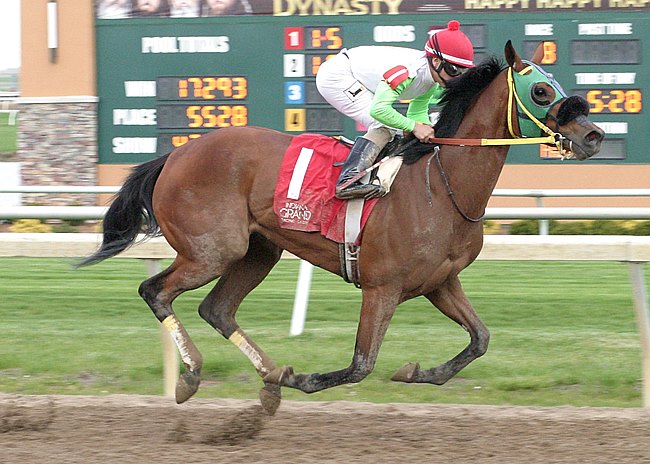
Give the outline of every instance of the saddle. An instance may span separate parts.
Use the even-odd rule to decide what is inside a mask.
[[[345,201],[334,197],[334,189],[343,163],[346,159],[353,142],[340,136],[336,138],[315,134],[303,134],[294,137],[283,158],[280,169],[274,197],[274,210],[282,228],[311,232],[319,232],[327,238],[340,244],[341,269],[344,280],[359,286],[358,255],[365,224],[379,198],[367,200],[362,199]],[[379,157],[375,167],[362,181],[381,182],[388,191],[402,163],[402,156],[390,156],[402,147],[401,138],[388,143]]]

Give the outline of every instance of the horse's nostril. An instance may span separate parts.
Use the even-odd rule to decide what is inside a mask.
[[[585,136],[585,140],[589,143],[599,142],[603,140],[603,136],[600,132],[593,130],[595,131],[591,131]]]

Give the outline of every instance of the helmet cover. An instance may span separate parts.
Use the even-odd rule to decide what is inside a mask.
[[[473,59],[474,55],[473,45],[470,40],[460,29],[460,22],[453,20],[448,23],[447,28],[438,30],[431,32],[428,40],[424,47],[428,57],[436,57],[453,64],[463,67],[474,67]]]

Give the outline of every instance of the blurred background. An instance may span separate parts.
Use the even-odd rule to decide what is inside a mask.
[[[0,42],[2,50],[0,54],[0,109],[3,113],[0,113],[0,161],[15,161],[16,147],[16,109],[13,100],[18,96],[19,88],[20,56],[20,0],[4,0],[0,5]]]

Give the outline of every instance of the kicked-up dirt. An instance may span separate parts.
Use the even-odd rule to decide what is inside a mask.
[[[283,402],[275,416],[265,415],[257,401],[193,399],[179,406],[169,398],[119,395],[102,397],[63,396],[27,396],[0,394],[0,462],[10,464],[35,463],[124,464],[143,463],[169,464],[236,463],[471,463],[590,463],[650,463],[650,409],[497,407],[468,405],[376,404],[344,402]]]

